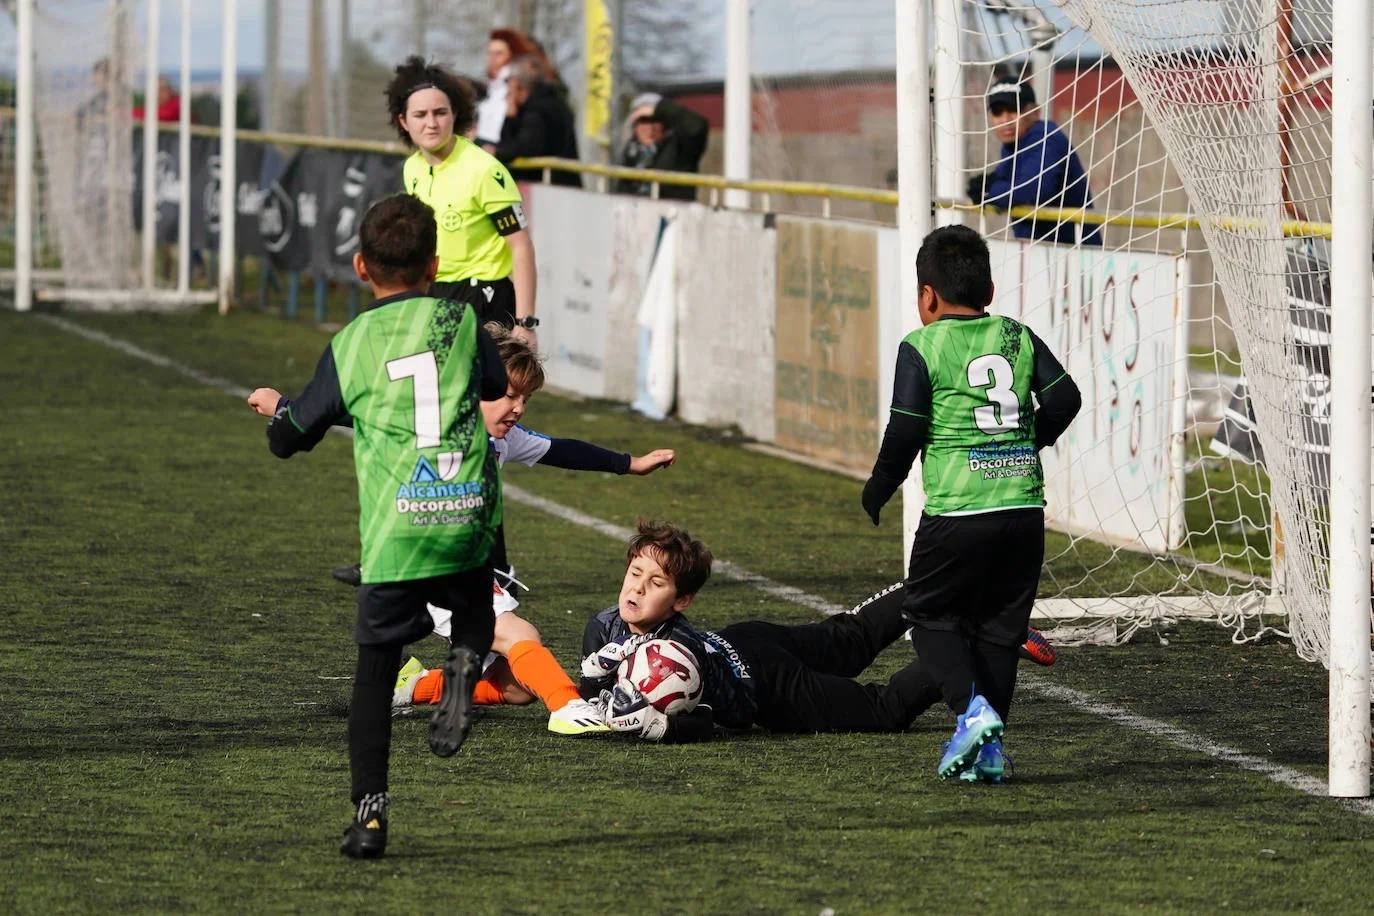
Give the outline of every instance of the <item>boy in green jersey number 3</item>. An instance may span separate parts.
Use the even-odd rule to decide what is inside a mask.
[[[387,837],[390,706],[403,646],[426,636],[434,627],[427,603],[452,612],[451,651],[445,671],[445,685],[429,729],[433,752],[448,757],[459,749],[472,722],[472,692],[493,639],[492,585],[487,559],[503,514],[496,456],[490,449],[478,402],[504,397],[508,380],[498,352],[471,305],[424,294],[437,268],[435,218],[428,204],[402,193],[375,203],[362,222],[355,271],[373,289],[377,302],[332,338],[302,396],[290,401],[271,388],[257,388],[247,401],[256,412],[272,418],[267,429],[269,448],[281,459],[313,448],[334,424],[353,425],[364,577],[359,591],[356,630],[358,657],[349,714],[349,746],[355,819],[346,832],[342,852],[357,859],[382,856]]]
[[[899,346],[890,419],[862,501],[875,526],[881,509],[907,476],[917,453],[923,453],[922,476],[926,502],[912,548],[904,606],[919,659],[959,719],[938,767],[939,777],[1000,783],[1004,772],[1001,738],[1013,696],[1019,647],[1024,642],[1040,576],[1044,549],[1044,478],[1038,452],[1058,439],[1081,408],[1079,389],[1041,339],[1018,321],[986,313],[994,293],[988,248],[978,233],[964,226],[946,226],[926,236],[918,253],[919,316],[924,327],[908,335]]]

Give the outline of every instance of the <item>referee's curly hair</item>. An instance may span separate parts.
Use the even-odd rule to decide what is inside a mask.
[[[405,114],[408,97],[418,88],[436,87],[448,97],[454,116],[454,133],[461,136],[475,122],[477,91],[472,82],[416,55],[412,55],[395,68],[393,77],[385,90],[391,122],[406,146],[413,148],[414,144],[399,119]]]

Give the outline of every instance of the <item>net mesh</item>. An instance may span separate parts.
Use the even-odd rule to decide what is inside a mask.
[[[1085,288],[1051,295],[1053,313],[1034,316],[1084,390],[1085,406],[1065,448],[1046,460],[1052,518],[1069,536],[1049,553],[1044,591],[1067,609],[1105,613],[1118,638],[1180,612],[1202,613],[1231,624],[1240,640],[1266,631],[1266,598],[1278,596],[1298,651],[1310,659],[1326,657],[1329,356],[1328,246],[1319,224],[1330,220],[1330,0],[1227,0],[1221,3],[1073,0],[1057,5],[991,1],[935,4],[936,52],[950,76],[935,85],[937,179],[943,196],[962,198],[972,179],[1008,156],[1064,155],[1033,133],[998,137],[987,92],[1000,82],[1031,86],[1042,117],[1056,121],[1087,176],[1091,214],[1107,218],[1100,245],[1084,244],[1090,226],[1007,208],[1013,204],[1078,207],[1065,185],[1068,163],[1045,158],[1031,173],[1055,176],[1053,190],[1033,182],[995,209],[942,217],[973,222],[991,238],[1015,241],[1016,249],[998,249],[1018,267],[999,271],[999,302],[1040,303],[1047,288],[1070,278]],[[1152,559],[1142,570],[1123,577],[1122,551]],[[1194,214],[1195,223],[1171,229],[1169,214]],[[1149,277],[1176,263],[1174,286]]]
[[[136,239],[129,230],[133,223],[132,101],[142,60],[132,21],[131,4],[70,0],[61,4],[39,4],[35,21],[35,98],[40,166],[38,210],[50,231],[51,255],[65,287],[125,289],[138,281]]]

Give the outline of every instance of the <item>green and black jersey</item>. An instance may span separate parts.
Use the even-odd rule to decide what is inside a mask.
[[[908,335],[899,346],[890,419],[870,483],[884,504],[908,474],[916,454],[921,453],[927,516],[962,515],[1044,506],[1044,479],[1038,451],[1056,440],[1076,414],[1082,401],[1076,385],[1045,344],[1029,328],[1010,318],[987,314],[948,316]],[[1038,412],[1031,395],[1040,401]]]
[[[469,305],[407,292],[380,301],[337,334],[318,362],[315,375],[298,400],[281,402],[268,429],[269,447],[279,458],[312,448],[333,425],[351,423],[355,431],[354,454],[359,493],[363,583],[412,581],[477,568],[486,562],[503,515],[498,470],[478,404],[505,395],[507,379],[494,343],[478,326],[478,317]]]
[[[472,279],[495,280],[507,277],[513,269],[512,253],[504,238],[526,227],[521,195],[514,178],[501,162],[463,137],[456,137],[453,148],[443,161],[431,166],[418,151],[406,159],[403,168],[404,191],[426,202],[433,209],[438,227],[437,253],[440,261],[437,282],[454,282]]]

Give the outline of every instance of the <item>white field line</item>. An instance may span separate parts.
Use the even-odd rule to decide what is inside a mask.
[[[1043,675],[1020,676],[1020,685],[1030,692],[1172,744],[1188,752],[1211,757],[1262,776],[1275,783],[1312,797],[1329,798],[1327,782],[1292,768],[1257,757],[1163,721],[1139,715],[1076,690],[1047,682]],[[82,337],[173,372],[234,397],[246,398],[250,391],[227,380],[212,376],[114,337],[57,316],[41,314],[34,317]],[[844,614],[849,608],[772,580],[727,561],[716,560],[714,571],[732,580],[746,583],[772,596],[803,606],[824,615]],[[507,484],[502,492],[515,501],[622,542],[634,532]],[[1364,816],[1374,816],[1374,798],[1344,798],[1332,800],[1342,807]],[[352,429],[335,426],[331,431],[352,437]]]

